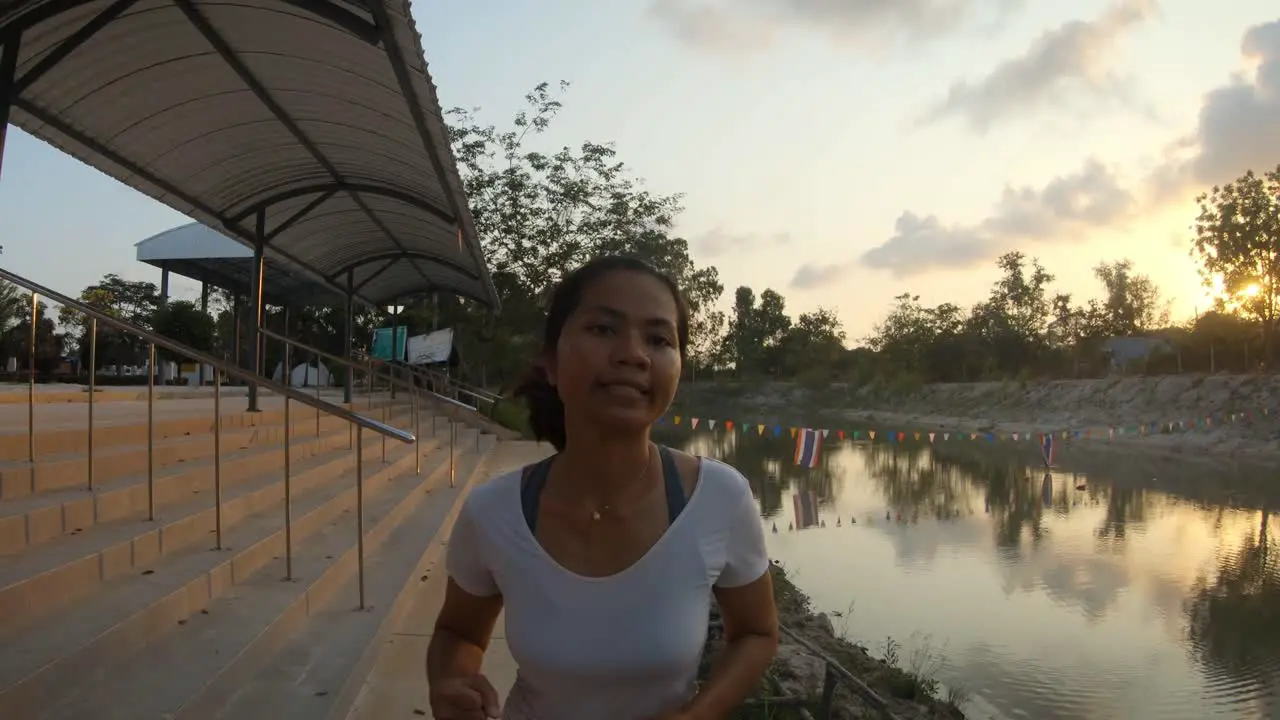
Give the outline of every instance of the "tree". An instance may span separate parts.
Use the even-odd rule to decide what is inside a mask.
[[[154,331],[163,336],[203,352],[212,352],[215,346],[216,332],[213,318],[201,310],[195,303],[185,300],[174,300],[163,305],[156,311],[153,326]],[[180,362],[187,359],[176,355],[167,350],[159,349],[162,359]]]
[[[49,375],[57,366],[63,353],[62,338],[56,334],[56,323],[49,313],[48,305],[40,300],[37,305],[36,336],[36,362],[35,373]],[[25,317],[20,319],[0,336],[0,344],[4,357],[15,357],[19,368],[30,370],[31,335],[30,296],[27,296]]]
[[[545,82],[526,95],[527,108],[517,112],[508,131],[479,123],[475,110],[456,108],[447,112],[454,152],[503,310],[493,327],[486,354],[504,377],[519,370],[535,343],[541,319],[541,299],[562,273],[604,253],[639,256],[672,276],[684,290],[693,313],[691,347],[695,358],[705,358],[723,323],[715,317],[715,304],[724,291],[715,268],[698,268],[689,256],[687,241],[672,234],[675,217],[682,211],[680,196],[650,193],[618,158],[614,146],[590,141],[548,153],[526,146],[547,130],[563,103]],[[475,308],[466,308],[470,325],[480,325]],[[558,90],[563,94],[569,84],[561,82]]]
[[[1120,336],[1134,335],[1167,325],[1169,320],[1168,304],[1161,301],[1159,289],[1147,275],[1133,272],[1133,264],[1128,258],[1110,263],[1102,263],[1095,267],[1094,274],[1103,284],[1105,293],[1103,303],[1092,305],[1090,315],[1091,333],[1095,335]]]
[[[124,280],[114,273],[107,273],[99,283],[87,287],[79,294],[81,302],[113,317],[144,329],[150,329],[159,303],[159,291],[154,283]],[[141,365],[146,359],[146,343],[135,335],[99,325],[97,350],[99,363]],[[73,309],[64,306],[59,312],[59,322],[66,331],[68,341],[76,344],[81,362],[88,362],[89,344],[86,340],[89,319]]]
[[[1198,197],[1199,213],[1194,225],[1193,256],[1199,256],[1205,284],[1213,288],[1220,282],[1227,304],[1261,323],[1265,358],[1269,367],[1273,358],[1273,348],[1280,298],[1280,166],[1259,177],[1251,170],[1235,181],[1220,187],[1216,186]]]

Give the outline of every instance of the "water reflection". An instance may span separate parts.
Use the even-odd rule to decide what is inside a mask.
[[[1175,463],[1153,466],[1126,459],[1058,458],[1063,465],[1046,474],[1033,457],[969,444],[938,446],[832,444],[814,469],[794,467],[790,438],[707,434],[666,439],[695,453],[719,457],[745,472],[760,503],[773,554],[794,571],[819,608],[853,612],[845,618],[850,636],[874,648],[888,635],[900,640],[923,634],[947,645],[941,679],[978,695],[974,716],[1050,718],[1280,717],[1280,563],[1277,559],[1273,508],[1280,505],[1278,490],[1247,478],[1188,476]]]

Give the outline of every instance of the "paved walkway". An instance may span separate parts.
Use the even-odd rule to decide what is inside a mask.
[[[442,604],[447,578],[444,569],[444,548],[457,511],[456,506],[441,530],[440,536],[427,552],[430,561],[429,578],[420,588],[409,609],[393,629],[347,720],[393,720],[432,717],[426,695],[425,658],[435,620]],[[485,482],[506,472],[544,458],[550,453],[550,447],[526,441],[507,441],[499,445],[489,457],[480,476],[474,482]],[[506,643],[504,618],[500,618],[484,662],[484,672],[504,699],[515,680],[516,664]]]

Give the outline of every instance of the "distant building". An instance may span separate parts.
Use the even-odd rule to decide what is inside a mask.
[[[1132,363],[1146,360],[1154,356],[1175,352],[1171,344],[1166,340],[1161,338],[1141,337],[1112,337],[1103,342],[1102,351],[1109,359],[1111,372],[1121,371]]]

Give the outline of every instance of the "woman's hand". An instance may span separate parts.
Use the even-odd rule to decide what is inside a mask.
[[[445,678],[431,685],[429,692],[429,700],[433,716],[437,720],[483,720],[500,718],[500,710],[498,694],[488,679],[482,673],[465,677]]]

